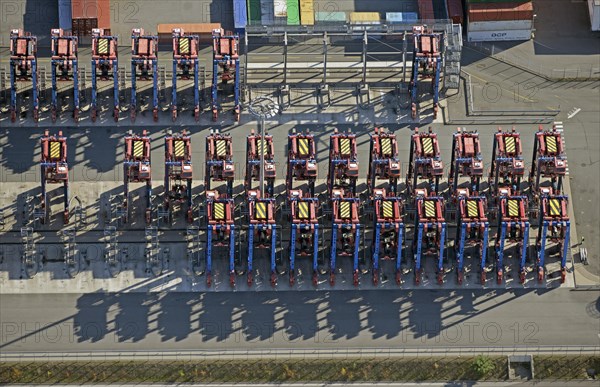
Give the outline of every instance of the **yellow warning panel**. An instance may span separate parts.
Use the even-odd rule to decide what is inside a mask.
[[[305,138],[301,138],[299,139],[298,140],[298,150],[299,154],[303,156],[307,156],[309,153],[309,140]]]
[[[424,200],[425,214],[427,218],[435,218],[436,216],[435,206],[435,202],[430,200],[426,200],[425,202]]]
[[[519,202],[518,200],[510,199],[508,201],[508,212],[509,216],[515,218],[515,217],[519,217]]]
[[[261,155],[267,155],[267,142],[262,140],[263,139],[258,138],[257,140],[256,138],[256,145],[259,157]]]
[[[221,157],[225,157],[226,156],[227,146],[226,141],[224,140],[216,140],[216,150],[217,156]]]
[[[179,41],[179,50],[181,55],[188,55],[190,52],[190,42],[188,38],[180,38]]]
[[[385,138],[381,138],[380,143],[381,141],[381,149],[382,153],[384,156],[388,156],[392,155],[392,146],[391,139],[387,137],[383,137]]]
[[[553,135],[549,135],[547,136],[546,137],[546,141],[547,151],[551,153],[557,153],[557,141],[555,136]]]
[[[511,136],[506,136],[504,137],[505,145],[505,149],[507,153],[509,153],[514,154],[516,150],[516,142],[515,137]]]
[[[224,220],[225,218],[225,203],[215,202],[213,206],[214,210],[214,219],[217,220]]]
[[[549,203],[550,209],[550,215],[553,216],[561,216],[561,205],[560,200],[556,199],[550,199]]]
[[[393,202],[388,200],[384,200],[383,202],[382,200],[382,212],[384,217],[390,219],[394,217],[394,213]]]
[[[468,217],[472,218],[476,218],[479,216],[478,207],[478,202],[475,200],[467,200],[466,205],[467,203],[467,213]]]
[[[185,155],[185,145],[184,141],[180,140],[175,140],[174,143],[174,153],[175,157],[179,158],[183,158]]]
[[[339,210],[339,214],[340,218],[345,219],[350,219],[351,217],[351,203],[346,201],[341,201],[343,202],[340,202]]]
[[[60,159],[61,154],[60,149],[61,149],[61,145],[60,142],[56,141],[51,141],[50,144],[50,158],[56,160]]]
[[[340,153],[344,155],[350,155],[351,153],[351,146],[350,139],[346,138],[341,138],[340,141]]]
[[[298,202],[298,217],[301,219],[309,219],[309,203],[307,202]]]
[[[108,55],[109,53],[109,39],[101,38],[99,39],[98,40],[98,54],[101,55]]]
[[[133,141],[133,156],[136,158],[142,158],[144,154],[144,142],[142,141]]]
[[[255,218],[263,220],[263,219],[267,219],[267,203],[263,202],[257,202],[255,206]]]
[[[433,139],[430,137],[422,137],[421,140],[423,150],[425,154],[433,154]]]

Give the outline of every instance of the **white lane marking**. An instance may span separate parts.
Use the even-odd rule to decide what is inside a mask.
[[[568,114],[568,119],[572,118],[573,117],[582,110],[580,109],[582,108],[575,108],[571,110]]]

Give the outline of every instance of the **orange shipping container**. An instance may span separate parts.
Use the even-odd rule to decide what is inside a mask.
[[[83,18],[90,19],[97,19],[97,24],[98,28],[102,28],[110,30],[111,26],[110,21],[110,0],[72,0],[71,4],[72,10],[72,19],[79,19]]]
[[[531,1],[527,2],[519,3],[469,3],[468,18],[469,22],[490,21],[528,20],[533,20],[533,5]]]

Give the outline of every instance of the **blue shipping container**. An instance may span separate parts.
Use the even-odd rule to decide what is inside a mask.
[[[58,3],[59,27],[60,28],[66,31],[72,30],[72,7],[71,0],[59,0]]]
[[[394,23],[394,22],[401,23],[414,22],[418,20],[418,14],[415,12],[390,12],[386,13],[386,21]]]
[[[234,25],[234,28],[239,32],[247,27],[247,20],[248,19],[247,15],[246,0],[233,0]]]

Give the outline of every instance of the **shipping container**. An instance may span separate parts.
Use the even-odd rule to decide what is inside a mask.
[[[419,16],[421,20],[434,20],[435,18],[433,4],[432,0],[418,0],[418,2]]]
[[[377,23],[377,25],[380,21],[380,14],[377,12],[350,12],[349,17],[350,23],[355,24],[364,24],[369,23],[367,24]]]
[[[234,23],[234,27],[238,33],[242,33],[246,27],[248,22],[248,17],[247,13],[246,0],[234,0],[233,3]]]
[[[83,19],[85,18],[90,19],[97,19],[97,28],[111,29],[110,21],[111,17],[110,0],[71,0],[72,10],[72,18]]]
[[[476,22],[470,22],[468,25],[468,31],[493,31],[516,30],[531,30],[533,27],[533,20],[511,20],[509,21],[498,21]]]
[[[262,25],[273,25],[275,16],[274,13],[274,0],[260,0],[261,20]]]
[[[532,2],[524,2],[520,3],[501,3],[487,4],[483,3],[479,4],[468,4],[468,18],[469,22],[482,21],[492,21],[515,20],[529,20],[533,19],[533,7]]]
[[[300,12],[298,0],[287,0],[287,24],[290,25],[299,25],[300,23]]]
[[[182,28],[186,34],[191,34],[198,35],[201,42],[208,42],[212,41],[212,34],[213,30],[222,28],[221,23],[166,23],[157,25],[157,31],[160,43],[168,43],[172,41],[172,30],[175,28]],[[151,34],[154,32],[146,30],[146,34]]]
[[[59,0],[58,3],[59,27],[60,28],[66,31],[72,31],[72,7],[71,0]]]
[[[469,42],[501,41],[519,41],[532,39],[531,38],[532,31],[529,29],[524,30],[488,31],[468,31],[467,37]]]
[[[386,21],[392,23],[409,23],[416,22],[418,19],[418,14],[414,12],[389,12],[387,13],[386,14]]]
[[[257,25],[261,24],[261,0],[247,0],[247,6],[248,24],[251,25]]]
[[[287,20],[287,0],[275,0],[273,1],[274,5],[274,17],[279,18],[286,18]]]
[[[315,20],[318,22],[345,22],[347,21],[345,12],[334,11],[332,12],[315,12]]]
[[[454,24],[462,24],[463,22],[463,6],[461,0],[445,0],[447,1],[448,13],[449,18],[451,19]]]
[[[600,31],[600,0],[588,0],[588,5],[590,17],[591,29],[593,31]]]
[[[313,0],[300,0],[299,5],[300,3],[300,20],[302,25],[315,25],[314,4]]]

